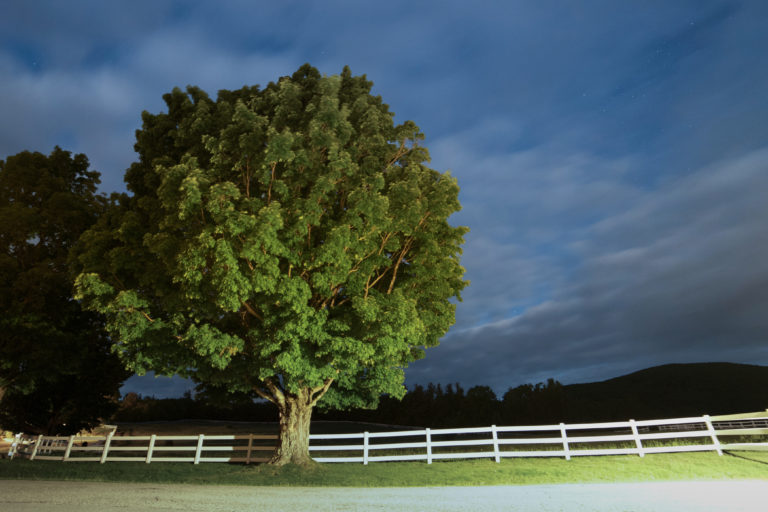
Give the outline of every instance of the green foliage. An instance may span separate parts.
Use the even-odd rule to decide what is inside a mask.
[[[88,170],[88,159],[83,155],[71,155],[57,147],[49,156],[38,153],[22,152],[0,163],[0,312],[0,423],[29,431],[56,431],[66,421],[71,425],[96,421],[100,414],[109,412],[110,407],[95,407],[105,401],[104,397],[114,395],[127,375],[109,349],[111,344],[103,331],[101,318],[96,314],[82,310],[72,296],[73,275],[68,272],[68,253],[83,232],[92,225],[105,208],[106,199],[96,194],[99,173]]]
[[[79,296],[94,310],[104,314],[120,355],[132,370],[177,373],[235,392],[254,392],[272,399],[310,389],[314,401],[322,396],[330,407],[372,406],[381,394],[403,396],[403,368],[440,340],[454,321],[454,303],[465,283],[459,261],[465,228],[451,226],[446,219],[460,208],[456,179],[427,167],[428,151],[418,144],[424,137],[412,121],[396,125],[386,104],[370,93],[372,83],[345,68],[340,76],[323,76],[307,64],[291,76],[265,86],[220,91],[215,102],[197,87],[164,95],[168,113],[143,113],[143,128],[136,133],[139,159],[125,174],[130,194],[119,197],[113,209],[82,240],[77,259],[83,272],[78,279]]]

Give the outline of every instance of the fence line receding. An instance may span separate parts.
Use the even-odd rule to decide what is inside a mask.
[[[711,417],[707,416],[669,419],[527,426],[495,426],[472,428],[422,429],[390,432],[365,432],[349,434],[311,434],[309,449],[315,461],[323,463],[406,461],[427,461],[454,459],[492,458],[498,463],[503,458],[536,457],[562,457],[568,460],[577,456],[632,455],[643,457],[647,454],[704,451],[715,451],[722,456],[723,450],[768,450],[768,411],[757,413]],[[113,433],[103,436],[43,436],[29,437],[18,435],[9,455],[38,460],[117,462],[121,461],[150,462],[184,462],[193,463],[216,462],[265,463],[273,453],[277,435],[250,435],[122,436]]]

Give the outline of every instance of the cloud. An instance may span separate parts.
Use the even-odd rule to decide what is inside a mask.
[[[451,218],[451,223],[469,226],[462,262],[472,283],[463,294],[465,301],[458,306],[456,331],[520,314],[527,308],[550,299],[565,283],[568,275],[581,257],[574,245],[584,238],[590,225],[637,201],[642,195],[642,190],[627,180],[628,171],[637,163],[628,158],[608,159],[580,152],[569,152],[553,143],[515,152],[501,152],[496,146],[514,146],[515,127],[491,119],[432,143],[433,166],[441,170],[449,166],[459,181],[462,211]],[[505,143],[495,141],[503,136],[508,133],[511,140]]]
[[[0,55],[0,73],[7,78],[0,83],[0,108],[6,116],[16,122],[0,124],[0,155],[10,155],[25,150],[39,151],[48,154],[55,144],[76,152],[85,152],[89,157],[93,166],[103,172],[113,171],[110,164],[116,161],[129,162],[133,154],[131,146],[132,126],[125,120],[136,113],[128,108],[137,103],[138,92],[134,85],[112,74],[99,71],[86,75],[61,71],[51,71],[36,75],[24,70],[7,55]],[[117,186],[120,182],[113,178],[111,185]]]
[[[428,351],[426,358],[408,371],[409,382],[458,381],[468,384],[489,384],[501,391],[512,385],[553,377],[569,382],[608,378],[625,372],[663,363],[723,360],[748,363],[768,364],[768,260],[762,256],[768,252],[768,232],[765,228],[768,208],[763,192],[768,189],[768,148],[708,166],[644,195],[626,209],[594,224],[574,245],[583,262],[549,300],[532,307],[519,315],[448,335],[440,347]]]
[[[61,67],[53,66],[36,71],[29,70],[10,52],[0,52],[0,74],[8,78],[0,84],[0,108],[6,117],[18,122],[0,124],[0,155],[10,155],[27,149],[47,153],[56,145],[75,152],[83,152],[89,157],[92,167],[102,173],[102,191],[123,190],[122,178],[124,171],[136,157],[133,149],[134,131],[140,127],[141,110],[156,112],[166,109],[161,96],[176,86],[200,85],[214,97],[219,88],[238,88],[247,83],[266,82],[293,71],[300,63],[300,59],[280,55],[228,54],[211,42],[199,40],[193,31],[181,29],[164,31],[149,35],[138,44],[123,52],[116,63],[103,63],[97,67]]]

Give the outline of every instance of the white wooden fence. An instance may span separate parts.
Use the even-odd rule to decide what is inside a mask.
[[[715,451],[722,456],[722,449],[751,449],[768,448],[768,443],[755,442],[723,443],[719,437],[768,435],[768,412],[763,418],[755,418],[763,427],[716,429],[710,416],[656,420],[574,424],[564,424],[536,426],[494,426],[478,428],[430,429],[394,432],[311,435],[312,441],[324,441],[329,444],[313,443],[310,447],[314,459],[319,462],[356,462],[366,464],[379,461],[425,461],[431,464],[433,460],[450,459],[493,458],[497,462],[506,457],[563,457],[568,460],[575,456],[620,455],[633,454],[642,457],[646,454],[700,451]],[[343,456],[315,456],[320,452],[336,452],[343,452]]]
[[[198,435],[160,436],[156,435],[144,436],[117,436],[113,432],[105,436],[71,436],[67,437],[41,436],[26,439],[20,438],[16,445],[11,447],[10,457],[19,456],[35,460],[49,460],[79,462],[144,462],[148,464],[152,462],[191,462],[195,464],[203,462],[243,462],[247,464],[268,461],[275,447],[277,435]]]
[[[389,432],[366,432],[350,434],[310,434],[310,451],[316,461],[325,463],[346,462],[364,463],[390,461],[425,461],[430,465],[434,460],[455,459],[492,458],[498,463],[502,458],[521,457],[563,457],[568,460],[575,456],[628,455],[701,451],[715,451],[722,456],[723,450],[768,450],[768,442],[762,442],[753,436],[768,436],[768,411],[711,418],[707,416],[658,420],[528,426],[495,426],[475,428],[425,429]],[[171,462],[266,462],[275,446],[277,435],[118,436],[113,433],[106,436],[35,437],[10,448],[13,455],[40,460],[111,462],[116,461]]]

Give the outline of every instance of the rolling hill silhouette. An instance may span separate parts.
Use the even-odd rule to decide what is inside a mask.
[[[726,414],[768,410],[768,367],[733,363],[694,363],[690,364],[669,364],[650,368],[600,382],[564,385],[564,402],[566,421],[604,421],[618,419],[644,419]]]

